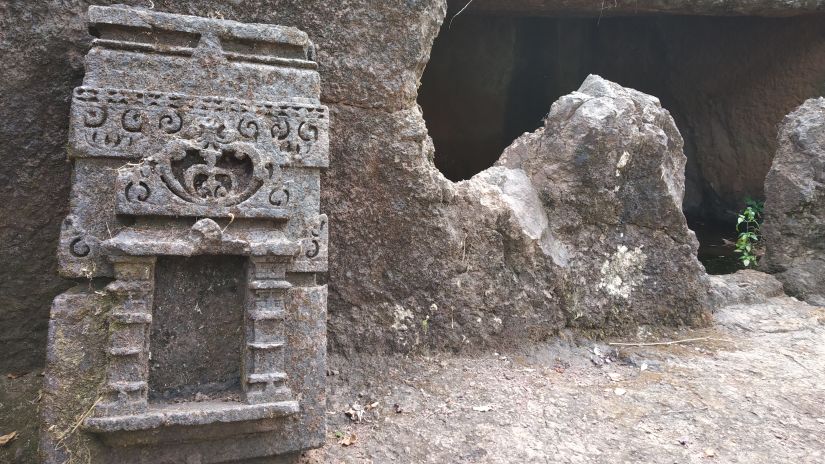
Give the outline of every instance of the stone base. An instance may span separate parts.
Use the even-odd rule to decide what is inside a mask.
[[[242,430],[244,423],[256,422],[285,417],[297,413],[300,405],[295,401],[261,404],[249,404],[215,401],[217,402],[192,402],[176,404],[151,405],[146,412],[140,414],[100,417],[93,417],[86,420],[84,424],[87,430],[94,433],[138,432],[165,427],[179,426],[192,428],[219,423],[240,427],[225,434]],[[161,435],[160,441],[170,441]]]
[[[134,464],[184,463],[191,464],[246,463],[288,463],[297,460],[296,450],[320,447],[326,440],[325,416],[326,342],[324,302],[326,298],[326,286],[304,286],[296,279],[285,298],[286,365],[290,366],[287,386],[293,391],[303,391],[300,400],[252,405],[235,401],[210,401],[160,404],[151,402],[146,412],[126,416],[88,417],[101,395],[100,388],[104,383],[107,353],[105,349],[111,301],[103,290],[106,282],[81,284],[56,298],[51,311],[48,355],[42,406],[43,429],[41,433],[41,453],[46,464],[56,464],[68,461]]]

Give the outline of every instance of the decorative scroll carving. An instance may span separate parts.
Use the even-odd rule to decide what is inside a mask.
[[[293,267],[296,271],[303,272],[317,272],[326,270],[328,255],[328,221],[327,216],[322,214],[314,217],[307,221],[304,227],[304,237],[301,242],[302,246],[301,252],[294,262]]]
[[[79,275],[87,278],[93,276],[99,269],[95,263],[99,258],[100,240],[81,226],[80,221],[75,215],[69,215],[64,220],[61,226],[60,237],[60,242],[58,253],[61,269],[66,275]]]
[[[327,167],[328,123],[327,109],[323,106],[294,103],[258,102],[227,98],[196,96],[170,93],[78,87],[74,94],[72,138],[76,147],[86,147],[73,154],[78,157],[92,157],[97,156],[139,159],[149,153],[161,151],[167,136],[202,131],[205,117],[220,121],[224,132],[212,134],[220,143],[230,143],[220,140],[221,136],[234,136],[236,141],[250,143],[260,152],[273,152],[275,160],[279,165]]]
[[[306,257],[311,259],[319,256],[321,249],[322,243],[321,239],[322,235],[325,231],[326,225],[326,217],[322,218],[319,218],[310,230],[310,236],[309,240],[310,244],[309,249],[305,253]]]
[[[84,237],[75,237],[71,242],[69,248],[72,255],[76,257],[84,257],[88,256],[91,250],[90,246],[86,242]]]

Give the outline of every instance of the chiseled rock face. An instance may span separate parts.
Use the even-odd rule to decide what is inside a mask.
[[[541,250],[556,268],[561,284],[562,307],[571,325],[601,330],[623,326],[629,323],[697,323],[706,315],[707,282],[704,271],[696,257],[698,242],[687,226],[681,207],[684,194],[684,168],[686,159],[682,151],[682,140],[671,117],[655,98],[591,75],[576,92],[563,97],[553,105],[542,128],[515,141],[504,153],[498,165],[524,171],[536,190],[544,211],[532,228],[544,227],[540,234]]]
[[[769,272],[774,272],[789,294],[799,297],[813,304],[825,305],[825,97],[807,101],[785,119],[780,130],[779,139],[779,148],[765,183],[766,194],[764,236],[767,251],[762,263]]]

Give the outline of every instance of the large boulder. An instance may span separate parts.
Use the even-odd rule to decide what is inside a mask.
[[[681,207],[684,195],[684,167],[683,141],[670,115],[656,98],[591,75],[584,82],[579,90],[563,97],[553,105],[542,128],[515,141],[504,153],[498,165],[523,170],[536,188],[546,216],[541,234],[542,250],[557,268],[562,285],[563,307],[571,324],[601,330],[639,323],[698,323],[706,317],[707,279],[703,268],[696,258],[698,243],[694,234],[687,226]]]
[[[783,283],[787,292],[813,304],[825,305],[825,98],[809,99],[784,119],[779,134],[779,148],[765,182],[766,196],[764,234],[766,249],[763,265]]]

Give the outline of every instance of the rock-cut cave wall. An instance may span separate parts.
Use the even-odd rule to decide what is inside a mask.
[[[117,0],[122,3],[170,12],[295,26],[307,32],[318,47],[323,101],[331,110],[331,167],[323,179],[322,210],[330,216],[329,329],[330,349],[343,352],[351,350],[393,351],[421,345],[450,348],[544,337],[574,320],[610,330],[609,315],[600,309],[586,314],[568,314],[552,296],[555,289],[544,259],[525,251],[536,248],[514,225],[505,203],[448,181],[432,164],[433,147],[416,100],[418,85],[448,7],[444,0],[341,0],[258,0],[242,1],[190,0]],[[0,371],[21,371],[42,365],[49,306],[53,297],[72,284],[56,276],[57,229],[69,202],[69,171],[65,150],[70,96],[83,77],[83,58],[91,42],[85,27],[88,5],[111,1],[53,0],[34,2],[14,0],[0,3],[0,52],[7,65],[0,68],[0,155],[4,168],[0,177],[0,262]],[[661,298],[662,312],[649,307],[624,315],[624,323],[680,323],[697,317],[695,309],[687,308],[697,295],[688,292]],[[708,13],[742,13],[793,14],[820,9],[819,2],[770,2],[764,0],[724,2],[732,11],[718,11],[708,0]],[[800,65],[813,49],[796,50],[792,41],[771,59],[783,62],[789,73],[763,77],[767,84],[774,79],[795,79],[791,74],[815,75],[817,63]],[[739,91],[735,85],[761,73],[761,68],[743,68],[726,81],[735,86],[717,92]],[[737,38],[721,29],[707,28],[709,48]],[[691,66],[701,55],[682,61],[685,83],[697,82],[701,68]],[[594,2],[532,2],[540,5],[561,4],[593,14]],[[695,2],[667,2],[667,11],[697,12]],[[635,7],[663,8],[661,0],[638,0]],[[490,1],[478,3],[496,6],[516,3]],[[695,101],[717,112],[703,97]],[[669,31],[686,41],[699,39]]]

